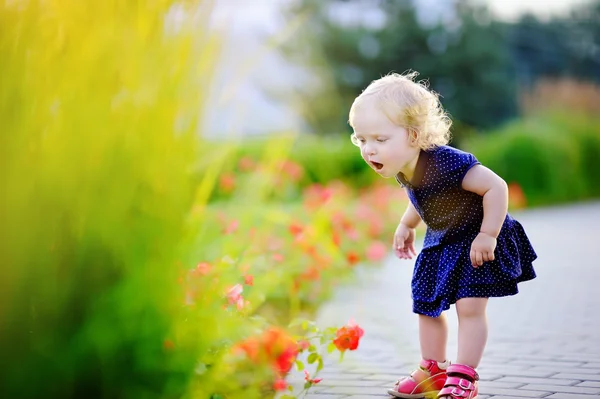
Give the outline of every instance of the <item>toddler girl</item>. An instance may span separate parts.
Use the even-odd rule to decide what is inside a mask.
[[[472,399],[477,397],[479,377],[475,369],[479,365],[487,339],[486,305],[489,297],[499,297],[518,294],[517,283],[536,278],[532,263],[537,257],[521,224],[507,213],[508,199],[507,185],[498,175],[480,164],[472,154],[447,146],[451,122],[440,104],[438,96],[423,84],[414,80],[417,74],[413,72],[405,75],[391,74],[373,82],[358,96],[351,107],[349,122],[354,130],[351,141],[358,146],[365,161],[383,178],[394,177],[406,191],[410,202],[395,232],[393,246],[396,255],[401,259],[411,259],[415,254],[415,228],[422,219],[427,227],[422,250],[416,259],[412,282],[413,311],[419,315],[419,335],[422,359],[418,368],[408,377],[401,379],[388,393],[399,398],[418,398],[427,397]],[[452,304],[456,304],[459,323],[457,360],[451,364],[446,357],[447,327],[444,313]]]

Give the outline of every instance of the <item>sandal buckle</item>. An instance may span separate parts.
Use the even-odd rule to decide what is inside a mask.
[[[464,379],[460,379],[458,385],[458,386],[464,390],[472,390],[473,386],[472,382],[469,381]]]
[[[462,397],[464,397],[464,395],[466,392],[465,390],[458,388],[460,387],[456,387],[452,389],[451,394],[455,396]]]

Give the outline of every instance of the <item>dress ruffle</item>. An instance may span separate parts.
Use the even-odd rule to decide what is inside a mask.
[[[518,283],[534,279],[536,275],[532,263],[537,256],[521,224],[508,215],[498,237],[494,261],[486,262],[479,268],[473,267],[470,260],[470,250],[472,242],[476,235],[469,235],[458,241],[424,248],[417,258],[412,279],[413,311],[420,314],[436,317],[458,300],[467,297],[499,297],[518,294]]]

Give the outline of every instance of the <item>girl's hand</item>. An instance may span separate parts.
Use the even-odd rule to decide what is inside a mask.
[[[491,261],[495,260],[494,251],[497,243],[496,238],[486,233],[480,232],[474,240],[471,246],[470,257],[473,267],[477,267],[482,266],[484,262]]]
[[[398,258],[403,259],[412,259],[412,255],[417,256],[414,246],[415,234],[415,228],[410,228],[402,223],[401,222],[398,226],[394,235],[393,246],[394,252]]]

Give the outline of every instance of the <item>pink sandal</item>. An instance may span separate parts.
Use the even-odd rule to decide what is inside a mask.
[[[478,394],[478,384],[479,376],[475,370],[471,366],[456,364],[451,364],[447,370],[447,378],[444,386],[438,394],[437,398],[452,399],[476,399]]]
[[[388,389],[388,394],[400,398],[408,399],[427,398],[435,398],[444,385],[447,378],[446,372],[446,368],[449,362],[443,363],[439,363],[433,360],[421,360],[419,368],[413,372],[410,376],[397,381],[393,389]]]

